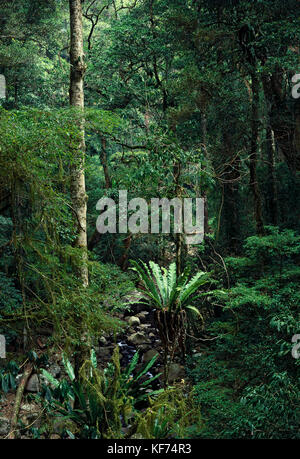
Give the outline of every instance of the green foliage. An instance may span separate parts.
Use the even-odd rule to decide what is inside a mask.
[[[176,313],[182,310],[187,310],[201,316],[197,308],[188,304],[191,300],[195,292],[208,281],[208,273],[200,272],[189,280],[189,269],[186,269],[182,275],[177,276],[176,271],[176,264],[172,263],[168,269],[162,268],[157,264],[152,261],[149,262],[150,270],[145,263],[141,262],[140,264],[132,260],[133,270],[138,273],[140,279],[143,283],[145,290],[143,293],[147,298],[146,304],[161,310]]]
[[[150,398],[150,407],[143,413],[139,413],[137,424],[137,433],[141,434],[143,438],[148,439],[193,438],[196,432],[200,433],[203,427],[203,423],[199,407],[195,400],[194,393],[191,391],[186,392],[186,388],[182,385],[169,387],[156,398]]]
[[[80,429],[66,428],[66,437],[115,437],[134,412],[133,428],[147,438],[196,436],[202,438],[298,438],[299,360],[291,358],[292,336],[300,331],[299,302],[300,261],[299,214],[299,102],[291,97],[292,79],[299,65],[300,8],[298,0],[213,0],[131,1],[83,2],[83,34],[87,68],[84,87],[85,111],[69,109],[69,3],[41,0],[0,2],[0,73],[7,77],[7,98],[0,101],[0,329],[11,349],[19,348],[25,332],[30,341],[43,326],[53,332],[47,344],[66,351],[88,347],[83,341],[83,334],[93,341],[104,331],[120,332],[123,324],[115,318],[124,307],[124,299],[134,288],[133,277],[118,267],[128,257],[144,262],[132,264],[144,286],[145,305],[154,309],[163,346],[172,354],[180,340],[183,350],[187,330],[195,335],[189,338],[199,357],[190,359],[189,374],[196,388],[168,388],[139,414],[136,405],[147,370],[136,380],[137,354],[126,371],[120,371],[117,353],[104,374],[95,369],[95,354],[85,366],[91,378],[77,382],[71,364],[64,360],[69,380],[53,384],[64,414],[70,412]],[[174,264],[160,269],[175,258],[173,235],[133,235],[127,248],[125,235],[95,233],[96,202],[104,195],[117,200],[119,189],[126,189],[130,197],[206,197],[206,228],[209,233],[201,246],[183,247],[181,265],[192,266],[196,275],[189,280],[188,269],[178,278]],[[71,170],[84,160],[77,148],[83,122],[85,133],[85,171],[87,194],[87,234],[93,252],[88,254],[89,286],[83,289],[76,275],[82,261],[82,251],[75,247],[77,222],[71,195]],[[14,369],[4,369],[0,376],[6,390],[14,389]],[[264,235],[256,235],[258,206],[263,211]],[[210,276],[201,272],[213,271],[216,291],[203,291]],[[186,320],[196,315],[201,318],[201,326],[189,327]],[[33,349],[28,357],[38,366],[37,352]],[[34,438],[44,435],[42,430],[31,428]],[[81,408],[71,405],[76,392]],[[258,79],[256,98],[253,77]],[[104,405],[109,422],[103,420]]]
[[[18,375],[20,369],[18,364],[15,362],[11,360],[5,367],[0,369],[0,387],[4,394],[8,393],[11,390],[15,390],[17,386],[16,376]]]
[[[206,428],[201,435],[212,438],[298,438],[299,411],[296,400],[299,389],[299,362],[292,357],[292,336],[300,331],[299,298],[299,280],[298,257],[299,237],[291,231],[280,231],[275,228],[269,228],[270,233],[263,237],[249,237],[245,244],[246,258],[228,260],[227,268],[233,268],[235,285],[228,290],[216,291],[214,301],[218,304],[223,303],[223,312],[220,318],[210,320],[208,330],[215,339],[196,362],[191,362],[191,375],[196,383],[195,389],[206,423]]]
[[[135,417],[137,412],[135,407],[138,402],[161,392],[161,390],[145,392],[159,375],[147,379],[141,382],[142,376],[146,375],[156,361],[157,355],[139,372],[135,372],[140,356],[136,353],[129,365],[123,372],[120,367],[119,349],[116,347],[111,361],[103,372],[97,369],[97,363],[94,352],[92,350],[90,361],[85,362],[81,370],[82,379],[76,380],[73,368],[69,360],[64,357],[63,362],[69,380],[65,379],[58,381],[50,374],[46,370],[42,370],[43,376],[49,381],[50,385],[45,387],[44,403],[50,416],[56,415],[65,420],[69,419],[75,423],[76,427],[74,434],[82,438],[120,438],[122,434],[122,425],[127,426]]]

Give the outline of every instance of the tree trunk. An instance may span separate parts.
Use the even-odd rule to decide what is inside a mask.
[[[259,80],[254,70],[252,74],[252,116],[251,125],[252,131],[251,140],[250,163],[250,187],[252,191],[254,202],[254,210],[256,225],[257,235],[264,235],[264,230],[262,214],[262,209],[261,196],[258,183],[257,176],[257,156],[258,146],[259,124]]]
[[[100,162],[103,168],[105,180],[105,189],[109,189],[112,187],[112,183],[108,167],[107,159],[106,144],[106,140],[103,136],[101,139],[102,150],[100,154],[99,155]],[[101,239],[101,234],[95,229],[89,241],[88,242],[88,250],[93,250],[98,244]]]
[[[77,234],[75,246],[82,249],[82,262],[78,270],[84,287],[88,286],[87,249],[87,232],[86,225],[87,199],[85,187],[84,159],[85,151],[85,144],[84,121],[82,118],[79,125],[80,135],[77,144],[74,149],[74,163],[71,169],[71,196],[74,212],[76,213],[77,229]],[[84,100],[83,81],[85,70],[83,46],[82,15],[81,0],[69,0],[70,14],[70,32],[71,36],[70,51],[70,63],[71,67],[70,74],[70,105],[77,108],[84,110]]]
[[[274,133],[274,137],[279,150],[284,157],[292,173],[300,170],[300,102],[295,100],[292,105],[284,87],[284,81],[286,77],[285,73],[279,66],[271,76],[263,74],[262,79],[265,96],[267,102],[271,128]]]
[[[208,205],[207,194],[206,190],[201,190],[201,193],[204,200],[204,240],[206,241],[208,237],[209,233],[211,233],[211,227],[210,229],[209,224]],[[207,120],[205,111],[202,111],[201,121],[201,125],[203,140],[204,149],[206,153],[206,160],[207,158],[207,150],[206,146],[207,142]],[[205,171],[205,167],[201,167],[204,169]]]
[[[240,249],[241,234],[240,227],[240,211],[239,207],[240,201],[239,191],[240,173],[240,158],[239,154],[235,152],[234,146],[232,141],[231,130],[223,133],[223,150],[220,159],[224,164],[223,171],[224,182],[222,185],[222,200],[218,225],[218,233],[220,230],[222,237],[222,246],[227,248],[231,253],[238,254]]]
[[[80,261],[79,266],[76,266],[76,273],[82,284],[83,288],[88,287],[87,244],[87,225],[86,221],[87,207],[87,199],[85,187],[85,174],[84,170],[85,148],[85,138],[83,112],[84,106],[84,98],[83,81],[85,70],[83,46],[82,13],[81,0],[69,0],[70,16],[70,33],[71,37],[70,48],[70,88],[69,93],[71,106],[77,108],[82,111],[82,116],[79,121],[79,135],[72,139],[72,144],[73,152],[71,170],[71,195],[73,210],[76,215],[77,230],[76,233],[75,247],[81,250],[82,255]],[[85,335],[85,325],[77,318],[78,324],[78,328],[82,334],[81,341],[75,348],[75,375],[78,380],[80,377],[80,370],[87,356],[87,349],[82,343],[86,342],[90,338]],[[74,406],[78,404],[77,398]]]
[[[180,233],[174,233],[176,250],[176,264],[177,276],[181,275],[185,257],[186,254],[184,249],[183,242],[183,235]],[[181,164],[180,162],[176,162],[173,166],[173,172],[175,188],[175,197],[181,199],[181,189],[180,184],[181,168]],[[174,220],[174,224],[175,226],[175,222]]]
[[[101,139],[102,149],[100,156],[100,161],[103,168],[105,179],[105,187],[106,189],[110,189],[112,186],[112,184],[109,172],[107,160],[106,144],[106,140],[104,137]]]
[[[275,165],[274,143],[274,139],[271,127],[268,125],[266,129],[266,148],[267,152],[268,172],[268,201],[267,199],[269,217],[271,225],[278,225],[278,198],[276,178]]]

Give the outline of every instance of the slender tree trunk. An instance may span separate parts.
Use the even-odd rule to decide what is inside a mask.
[[[254,210],[256,225],[257,235],[264,235],[264,228],[262,214],[262,209],[261,196],[257,176],[257,158],[258,146],[259,124],[259,80],[254,70],[252,73],[252,118],[251,123],[252,133],[251,140],[250,163],[250,187],[253,195],[254,203]]]
[[[87,246],[87,225],[86,221],[87,207],[87,199],[85,185],[84,161],[85,157],[85,143],[84,120],[82,116],[79,122],[79,136],[73,139],[73,153],[71,169],[71,195],[73,210],[76,215],[77,231],[75,243],[75,247],[81,250],[82,255],[79,266],[76,267],[76,272],[84,288],[88,287]],[[83,116],[84,103],[84,97],[83,82],[85,70],[83,44],[82,13],[81,0],[69,0],[70,16],[70,33],[71,37],[70,48],[70,88],[69,92],[70,100],[70,105],[81,110]],[[80,379],[80,370],[87,356],[87,348],[81,344],[90,339],[85,334],[85,324],[80,323],[80,318],[77,318],[78,324],[78,329],[82,332],[81,343],[76,345],[75,352],[75,370],[76,378]],[[78,403],[78,399],[75,399],[75,407]]]
[[[218,226],[218,234],[221,230],[222,238],[222,246],[226,243],[226,247],[232,253],[238,254],[240,247],[241,234],[240,229],[239,193],[240,171],[240,159],[239,154],[236,153],[232,141],[231,130],[228,132],[224,132],[223,137],[224,152],[220,159],[224,164],[223,174],[225,180],[222,186],[222,200],[220,208],[220,212]]]
[[[29,378],[31,376],[33,369],[33,365],[32,363],[28,363],[25,367],[25,369],[21,380],[18,387],[16,394],[14,407],[12,419],[11,423],[10,432],[7,438],[10,439],[14,439],[18,430],[18,418],[20,410],[22,400],[25,388]]]
[[[119,261],[118,264],[123,271],[127,271],[126,270],[128,267],[128,262],[129,252],[131,247],[133,234],[129,232],[129,233],[123,241],[123,245],[124,249],[122,256],[121,256]]]
[[[112,186],[112,184],[109,172],[107,160],[106,144],[106,140],[104,137],[101,139],[102,149],[100,157],[100,161],[102,165],[104,173],[105,181],[105,187],[106,189],[110,189]]]
[[[99,155],[100,162],[103,168],[105,180],[105,189],[109,190],[112,186],[112,183],[108,167],[107,159],[106,144],[106,139],[103,137],[101,140],[102,147],[102,151]],[[102,235],[95,229],[93,233],[88,242],[88,248],[91,252],[95,246],[96,247],[100,240]]]
[[[286,92],[284,83],[286,75],[283,69],[278,66],[272,75],[263,74],[262,79],[265,96],[267,102],[271,128],[274,134],[275,141],[280,152],[284,157],[292,173],[300,170],[300,104],[299,100],[291,104],[290,99]]]
[[[268,184],[269,188],[268,193],[268,203],[270,222],[274,225],[278,225],[278,198],[276,178],[275,165],[274,142],[274,137],[270,125],[268,125],[266,131],[266,140],[267,144],[266,147],[267,151],[268,171]]]
[[[84,122],[83,118],[80,122],[80,135],[77,144],[74,149],[74,161],[71,172],[71,196],[74,212],[76,213],[77,229],[77,237],[74,245],[82,250],[82,262],[79,268],[79,275],[85,288],[88,284],[87,251],[87,230],[86,225],[87,199],[85,187],[84,159],[85,153],[85,143]],[[85,69],[83,45],[82,16],[81,0],[69,0],[70,14],[70,32],[71,36],[70,53],[70,63],[71,67],[70,74],[70,105],[84,110],[84,98],[83,81]]]
[[[201,194],[204,200],[204,240],[207,240],[209,233],[211,233],[211,227],[210,229],[209,224],[208,205],[207,194],[206,190],[201,190]],[[201,125],[203,141],[204,149],[206,153],[206,158],[207,156],[207,151],[206,147],[207,141],[207,123],[206,112],[202,111],[201,121]],[[202,169],[205,170],[205,167],[202,166]]]
[[[177,275],[179,276],[182,272],[182,268],[185,256],[185,254],[183,244],[183,235],[180,233],[175,233],[174,236],[175,236],[176,256],[176,263]],[[181,198],[180,175],[181,177],[181,164],[180,162],[176,162],[173,166],[173,172],[175,187],[175,194],[176,198]]]

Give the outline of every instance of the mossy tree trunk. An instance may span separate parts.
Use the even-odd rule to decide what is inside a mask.
[[[82,288],[86,288],[89,282],[87,261],[88,257],[87,252],[87,200],[85,184],[85,173],[84,169],[85,151],[85,143],[84,120],[83,115],[79,120],[79,135],[72,139],[72,148],[71,181],[71,195],[73,210],[76,215],[76,222],[77,226],[76,233],[75,247],[81,250],[80,262],[76,269],[76,274],[82,284]],[[83,39],[82,12],[81,0],[69,0],[70,18],[70,34],[71,38],[70,47],[70,87],[69,94],[71,107],[77,108],[83,112],[84,108],[84,76],[86,67],[84,61]],[[76,345],[75,354],[75,369],[76,377],[79,378],[79,371],[86,357],[86,346],[81,343]],[[84,324],[80,323],[80,318],[76,318],[79,333],[82,333],[82,342],[89,338],[85,336]]]
[[[77,230],[75,246],[82,249],[82,262],[79,268],[79,273],[84,287],[88,286],[87,249],[87,230],[86,226],[87,200],[85,185],[84,158],[85,154],[85,144],[84,121],[82,118],[79,125],[80,134],[73,149],[74,153],[74,159],[71,170],[71,196],[73,208],[76,215]],[[81,0],[69,0],[70,12],[70,33],[71,37],[70,50],[70,89],[69,93],[70,97],[70,106],[77,107],[82,110],[84,109],[84,92],[83,85],[85,69],[83,43],[82,16]]]

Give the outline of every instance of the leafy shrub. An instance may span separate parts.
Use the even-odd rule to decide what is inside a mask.
[[[150,396],[160,392],[160,390],[145,392],[159,375],[146,379],[143,383],[141,380],[142,376],[146,375],[156,360],[156,356],[139,372],[134,375],[139,357],[137,352],[126,369],[122,372],[120,366],[119,349],[116,347],[111,361],[103,372],[98,371],[95,353],[92,351],[90,361],[85,362],[81,372],[82,378],[76,381],[73,367],[67,358],[62,359],[69,379],[57,380],[44,369],[42,373],[50,383],[51,387],[45,387],[44,402],[50,415],[58,415],[65,420],[69,419],[75,423],[76,427],[75,435],[81,438],[117,438],[122,435],[121,427],[128,424],[130,419],[135,417],[136,412],[135,405],[140,401],[146,399]]]
[[[291,231],[280,231],[275,228],[268,228],[266,237],[249,237],[244,245],[247,257],[225,259],[233,284],[230,289],[220,289],[211,295],[212,303],[222,304],[222,316],[210,320],[207,325],[207,331],[213,339],[209,345],[204,346],[202,355],[196,362],[190,359],[189,374],[194,379],[196,396],[201,407],[206,426],[200,436],[211,438],[299,438],[298,428],[300,417],[297,399],[300,387],[300,362],[294,359],[291,354],[293,335],[299,333],[300,327],[299,299],[299,237]]]

